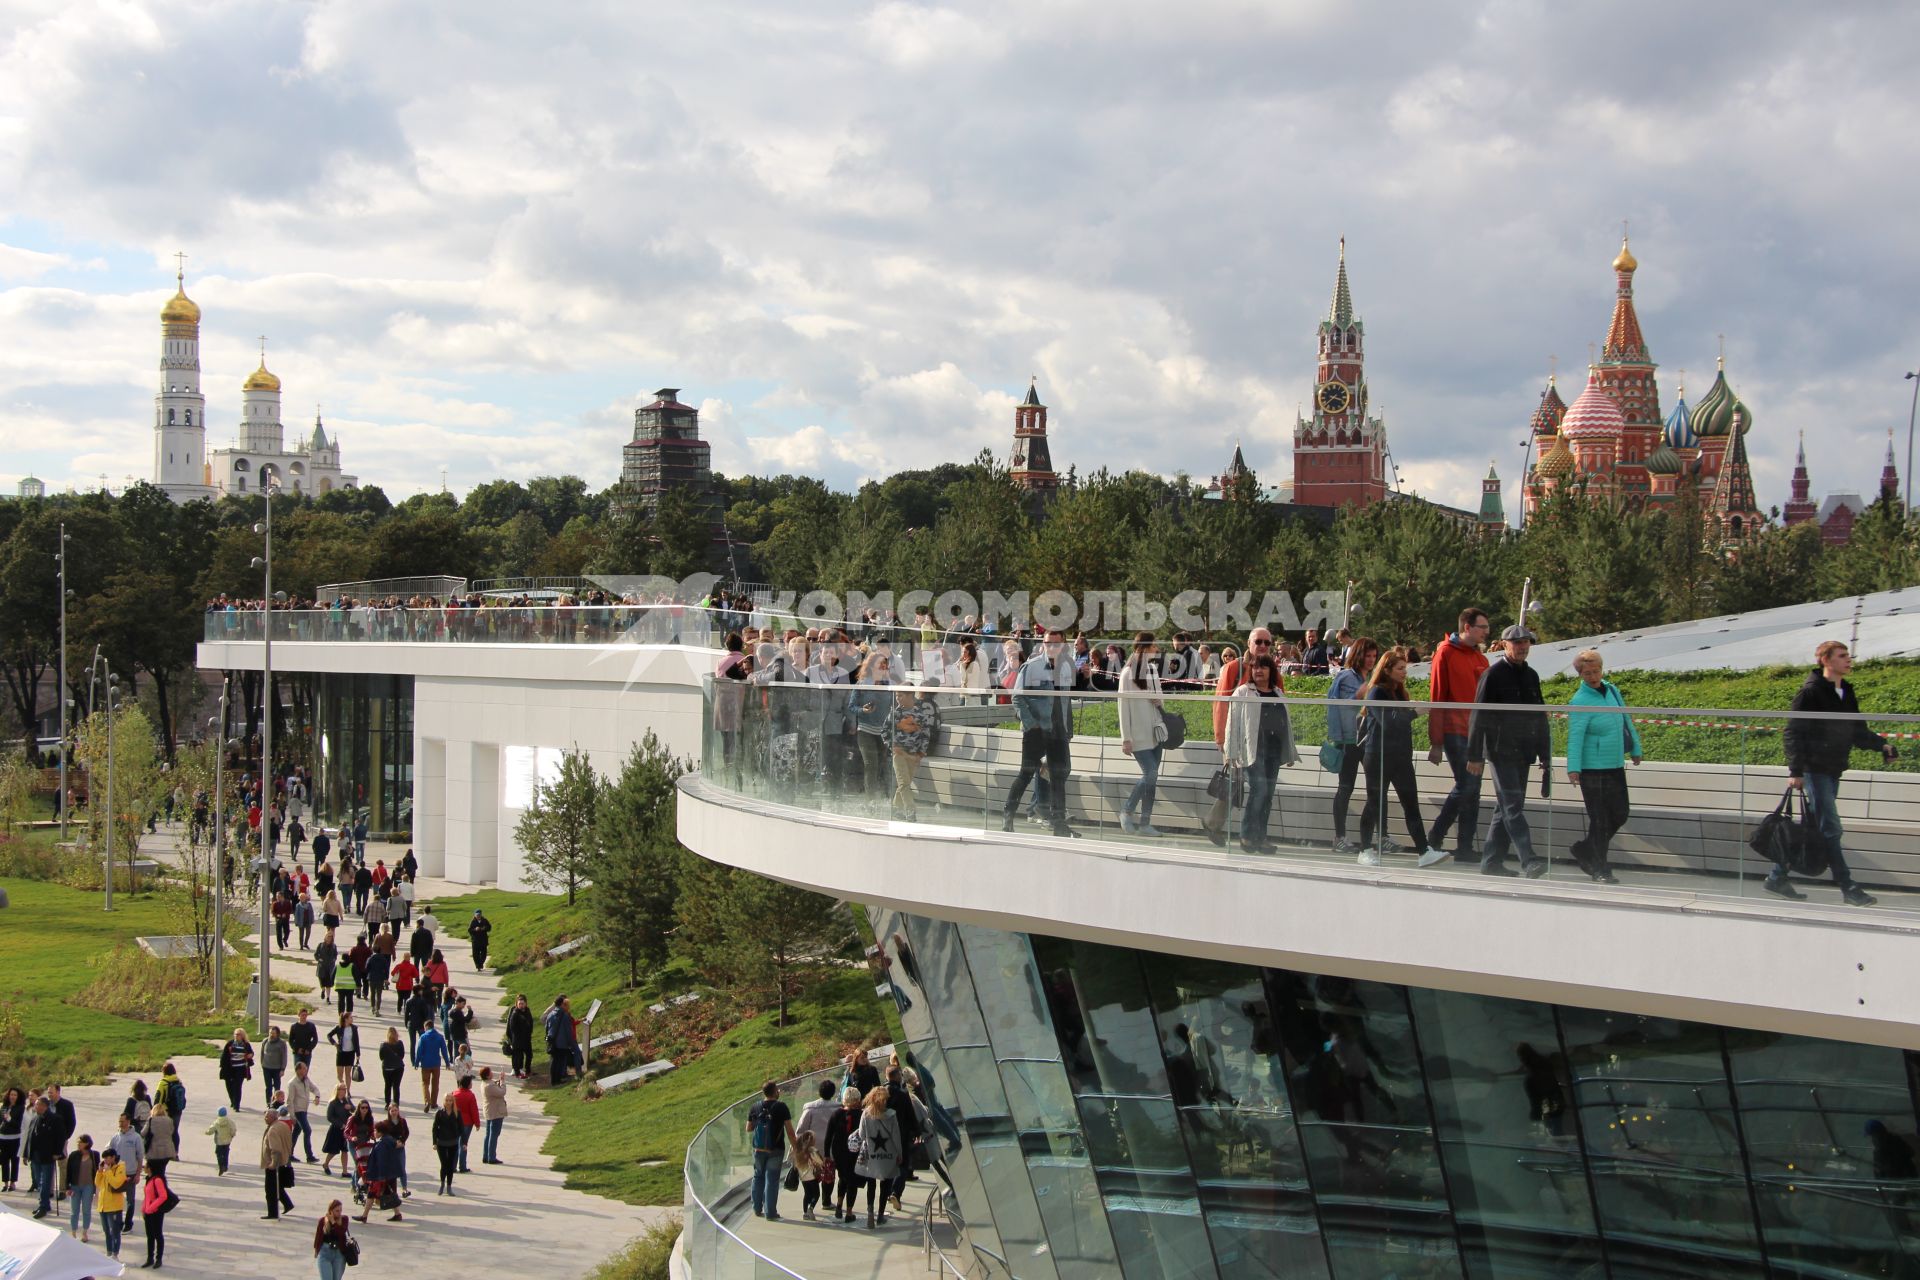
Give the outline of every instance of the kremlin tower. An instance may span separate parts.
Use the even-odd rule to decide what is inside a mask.
[[[1328,318],[1318,326],[1318,355],[1312,417],[1297,420],[1294,437],[1293,502],[1300,504],[1329,507],[1370,504],[1384,500],[1387,494],[1385,429],[1380,417],[1369,417],[1369,394],[1364,372],[1364,326],[1354,315],[1341,239],[1337,278]]]
[[[160,387],[155,397],[153,484],[178,504],[216,496],[208,477],[205,430],[205,399],[200,386],[199,335],[201,309],[184,294],[184,256],[177,274],[177,293],[161,308],[162,348]]]

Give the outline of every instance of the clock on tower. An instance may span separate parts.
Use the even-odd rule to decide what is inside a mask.
[[[1329,415],[1336,415],[1345,412],[1350,403],[1350,392],[1344,384],[1337,382],[1328,382],[1320,387],[1317,397],[1318,404],[1322,412]]]

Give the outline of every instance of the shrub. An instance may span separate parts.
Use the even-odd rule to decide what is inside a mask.
[[[191,1026],[207,1020],[212,1002],[211,985],[191,959],[159,959],[135,946],[120,945],[92,962],[96,976],[73,997],[73,1004],[141,1021],[173,1026]],[[253,965],[240,957],[228,956],[226,966],[227,1013],[242,1013]]]
[[[619,1252],[604,1260],[589,1276],[587,1280],[668,1280],[670,1256],[683,1228],[682,1219],[677,1215],[670,1215],[656,1222]]]
[[[51,843],[24,840],[18,837],[0,834],[0,877],[42,881],[56,880],[60,875],[64,858],[63,851]]]

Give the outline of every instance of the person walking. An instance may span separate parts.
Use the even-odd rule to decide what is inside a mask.
[[[1374,846],[1374,833],[1387,827],[1387,791],[1390,787],[1400,803],[1411,842],[1410,850],[1419,856],[1419,866],[1438,862],[1421,843],[1427,833],[1419,811],[1413,764],[1413,726],[1420,713],[1409,703],[1406,682],[1408,651],[1399,645],[1381,654],[1362,693],[1364,705],[1360,713],[1357,749],[1363,756],[1366,779],[1366,797],[1361,826],[1361,846],[1356,859],[1361,865],[1376,867],[1382,864],[1381,851]]]
[[[117,1156],[125,1179],[123,1193],[125,1198],[120,1218],[120,1226],[123,1233],[131,1227],[136,1194],[145,1158],[145,1142],[140,1130],[136,1129],[127,1113],[123,1111],[116,1119],[116,1133],[109,1140],[107,1150]]]
[[[556,1085],[568,1079],[579,1054],[579,1049],[568,997],[563,994],[556,997],[554,1003],[542,1017],[550,1062],[550,1083]]]
[[[830,1155],[830,1129],[835,1115],[840,1109],[835,1099],[836,1089],[832,1081],[823,1079],[818,1084],[817,1096],[805,1104],[797,1123],[796,1166],[803,1146],[815,1156],[812,1165],[803,1172],[803,1219],[814,1220],[816,1205],[831,1205],[836,1167]]]
[[[393,1210],[388,1221],[404,1221],[400,1206],[401,1198],[397,1189],[399,1162],[398,1146],[392,1126],[383,1119],[375,1125],[376,1138],[367,1160],[367,1171],[363,1199],[363,1211],[358,1220],[366,1223],[376,1207]]]
[[[408,1032],[410,1052],[417,1054],[418,1037],[435,1021],[435,1005],[430,988],[423,983],[415,987],[410,997],[405,1001],[401,1011]]]
[[[1898,757],[1893,744],[1867,727],[1855,692],[1848,679],[1854,660],[1844,643],[1828,639],[1815,649],[1816,666],[1792,701],[1791,712],[1852,717],[1845,719],[1810,719],[1799,713],[1790,718],[1783,734],[1790,786],[1804,795],[1808,839],[1825,852],[1832,877],[1847,904],[1864,908],[1878,900],[1855,882],[1842,849],[1844,831],[1837,808],[1837,789],[1854,750],[1875,751],[1889,763]],[[1763,885],[1767,891],[1795,901],[1806,897],[1790,884],[1786,866],[1776,866]]]
[[[20,1153],[26,1115],[25,1094],[18,1086],[6,1088],[4,1095],[0,1095],[0,1191],[9,1192],[16,1190],[20,1166]]]
[[[1134,638],[1133,652],[1119,674],[1119,721],[1122,753],[1132,756],[1142,774],[1125,799],[1119,822],[1124,833],[1156,837],[1161,833],[1151,825],[1164,744],[1168,737],[1160,676],[1155,659],[1160,651],[1152,631],[1139,631]]]
[[[328,1042],[334,1046],[336,1071],[339,1084],[350,1087],[359,1072],[358,1062],[361,1046],[359,1030],[354,1024],[350,1007],[340,1013],[338,1024],[326,1034]],[[343,967],[341,971],[350,983],[350,971]],[[347,1000],[352,1000],[350,987],[345,993]]]
[[[292,1152],[292,1130],[270,1110],[265,1116],[260,1149],[260,1167],[262,1171],[267,1212],[262,1217],[267,1220],[278,1220],[282,1211],[292,1211],[295,1206],[287,1190],[291,1176]]]
[[[36,1219],[45,1218],[51,1211],[58,1174],[57,1169],[63,1146],[57,1120],[53,1117],[48,1099],[43,1095],[35,1101],[33,1110],[26,1121],[23,1140],[29,1166],[31,1190],[38,1195],[38,1204],[31,1216]]]
[[[396,1105],[400,1100],[402,1083],[407,1065],[407,1047],[396,1028],[389,1026],[385,1038],[378,1047],[383,1083],[383,1106]]]
[[[378,935],[366,960],[366,988],[372,1014],[376,1017],[381,1016],[391,968],[392,950],[390,944],[384,951],[379,943],[391,941],[384,932]]]
[[[466,927],[466,932],[470,942],[474,966],[477,972],[485,968],[489,947],[489,939],[492,925],[481,909],[476,908]]]
[[[498,1153],[500,1137],[508,1114],[508,1083],[504,1077],[496,1076],[490,1066],[481,1066],[479,1073],[482,1084],[484,1112],[483,1164],[504,1164]]]
[[[406,1149],[410,1136],[410,1127],[405,1119],[400,1104],[388,1106],[384,1123],[395,1142],[395,1170],[402,1198],[411,1198],[407,1166]]]
[[[428,1021],[424,1025],[413,1046],[414,1062],[419,1070],[424,1112],[430,1115],[438,1105],[441,1073],[448,1059],[449,1053],[444,1035],[434,1023]]]
[[[294,1024],[289,1028],[288,1038],[292,1059],[297,1064],[310,1064],[319,1039],[319,1029],[310,1022],[310,1010],[302,1008],[297,1015]]]
[[[504,1043],[514,1078],[525,1079],[531,1075],[533,1056],[533,1034],[534,1018],[525,994],[516,996],[515,1003],[506,1018]]]
[[[100,1156],[99,1166],[94,1175],[94,1187],[107,1257],[118,1259],[123,1233],[129,1183],[129,1174],[125,1163],[119,1152],[110,1145]]]
[[[1245,811],[1239,845],[1244,852],[1269,853],[1275,848],[1267,834],[1279,767],[1295,764],[1299,758],[1293,742],[1289,713],[1282,699],[1277,663],[1264,649],[1241,664],[1249,679],[1233,692],[1226,732],[1226,758],[1229,766],[1246,773]]]
[[[346,1127],[353,1114],[349,1085],[343,1083],[336,1086],[335,1092],[326,1109],[327,1130],[322,1143],[322,1171],[324,1176],[332,1176],[332,1162],[337,1155],[342,1159],[342,1173],[351,1175],[351,1159],[346,1134]]]
[[[750,1109],[745,1122],[752,1149],[751,1200],[754,1216],[778,1222],[777,1202],[786,1147],[795,1137],[791,1111],[780,1097],[777,1082],[768,1081],[763,1085],[761,1097]]]
[[[1362,756],[1358,748],[1359,708],[1342,704],[1359,702],[1362,689],[1379,657],[1379,647],[1371,637],[1364,637],[1348,647],[1330,684],[1327,695],[1331,702],[1327,714],[1327,744],[1337,750],[1339,756],[1332,810],[1334,829],[1333,852],[1358,854],[1361,846],[1346,838],[1349,805],[1362,765]],[[1328,765],[1327,750],[1322,747],[1322,763]]]
[[[1002,830],[1010,832],[1024,790],[1044,767],[1047,781],[1052,833],[1065,839],[1077,836],[1066,820],[1067,785],[1071,766],[1072,707],[1066,694],[1084,679],[1073,664],[1062,629],[1048,629],[1043,645],[1019,669],[1013,685],[1013,702],[1022,731],[1022,753],[1020,767],[1002,810]]]
[[[890,730],[895,785],[890,816],[897,821],[915,822],[918,817],[914,782],[919,766],[932,751],[939,725],[939,709],[933,694],[903,688],[895,692],[890,719]]]
[[[453,1181],[460,1149],[461,1124],[453,1094],[449,1093],[432,1117],[431,1138],[439,1159],[439,1178],[438,1195],[454,1195]]]
[[[262,1074],[267,1105],[271,1106],[275,1095],[282,1087],[283,1077],[290,1058],[290,1046],[277,1025],[269,1025],[266,1041],[261,1042],[258,1051],[258,1059]]]
[[[325,864],[332,847],[332,841],[325,827],[321,825],[312,839],[312,852],[313,862],[316,872]]]
[[[478,1100],[472,1088],[473,1080],[471,1075],[461,1074],[456,1077],[456,1087],[450,1096],[460,1121],[460,1130],[458,1148],[458,1173],[470,1173],[468,1154],[471,1134],[480,1125],[481,1115]]]
[[[1519,853],[1522,875],[1536,879],[1547,872],[1548,861],[1534,850],[1524,807],[1528,769],[1536,760],[1542,764],[1541,796],[1551,796],[1551,735],[1538,675],[1526,660],[1537,637],[1526,626],[1515,623],[1502,632],[1503,657],[1491,663],[1481,677],[1469,723],[1468,770],[1477,777],[1491,764],[1496,808],[1481,852],[1481,874],[1511,877],[1514,873],[1503,864],[1509,846]],[[1540,711],[1516,710],[1536,706]]]
[[[90,1135],[82,1134],[77,1137],[75,1150],[67,1155],[64,1169],[69,1205],[69,1233],[83,1242],[89,1241],[97,1190],[97,1176],[102,1160],[94,1150]]]
[[[333,980],[333,989],[336,999],[336,1012],[343,1017],[351,1016],[358,982],[351,959],[344,959],[335,968]]]
[[[1569,714],[1566,759],[1569,782],[1579,788],[1588,823],[1587,833],[1573,842],[1568,850],[1578,865],[1597,883],[1618,883],[1607,864],[1610,839],[1626,824],[1630,811],[1625,765],[1628,758],[1637,766],[1642,758],[1641,740],[1617,687],[1603,678],[1603,659],[1597,650],[1587,649],[1575,656],[1573,667],[1581,679],[1568,703],[1572,707],[1615,707],[1619,711]]]
[[[153,1169],[150,1160],[148,1174],[142,1196],[143,1223],[147,1244],[147,1258],[143,1268],[162,1269],[165,1249],[164,1218],[178,1203],[178,1198],[172,1191],[164,1169]],[[156,1116],[162,1115],[164,1107],[156,1105]]]
[[[897,1116],[889,1105],[889,1094],[886,1087],[880,1085],[866,1095],[858,1130],[859,1152],[854,1169],[867,1191],[867,1226],[872,1229],[887,1222],[885,1189],[900,1171],[904,1139]],[[875,1206],[876,1188],[881,1193],[877,1216]]]
[[[876,810],[881,796],[886,793],[887,755],[887,738],[893,700],[883,687],[888,681],[887,661],[875,653],[866,658],[860,666],[846,701],[848,720],[853,724],[855,745],[861,764],[861,789],[867,805]]]
[[[172,1061],[164,1064],[155,1096],[155,1104],[164,1102],[167,1114],[173,1124],[171,1138],[174,1158],[179,1156],[183,1147],[184,1127],[184,1116],[187,1100],[186,1089]]]
[[[1455,846],[1450,856],[1462,864],[1477,864],[1476,837],[1482,781],[1479,772],[1468,768],[1468,744],[1472,711],[1465,706],[1432,708],[1428,720],[1429,764],[1438,764],[1444,757],[1455,783],[1443,801],[1424,843],[1429,850],[1443,850],[1448,829],[1455,831]],[[1437,646],[1430,664],[1430,700],[1435,703],[1471,704],[1477,699],[1480,679],[1489,665],[1484,649],[1491,626],[1486,612],[1470,606],[1459,613],[1456,630]]]
[[[1250,631],[1247,645],[1249,657],[1241,658],[1228,646],[1224,652],[1228,655],[1219,670],[1212,709],[1215,741],[1230,771],[1234,767],[1228,756],[1228,734],[1231,696],[1247,681],[1246,666],[1253,656],[1273,656],[1273,641],[1270,631],[1263,626]],[[1232,787],[1225,787],[1215,799],[1202,823],[1203,829],[1212,843],[1218,846],[1225,846],[1232,802]],[[1284,694],[1284,682],[1279,677],[1277,664],[1272,677],[1280,692]]]
[[[353,1240],[343,1202],[334,1198],[317,1225],[314,1240],[314,1252],[320,1280],[344,1280],[350,1256],[357,1262],[359,1255],[357,1243]]]
[[[230,1149],[237,1132],[237,1126],[226,1107],[219,1107],[214,1119],[204,1132],[213,1139],[216,1163],[217,1176],[225,1176],[230,1167]]]
[[[333,928],[327,927],[323,933],[321,941],[313,950],[317,985],[323,994],[333,990],[339,956]]]
[[[146,1175],[150,1180],[164,1173],[170,1162],[178,1157],[177,1126],[166,1102],[155,1102],[144,1130]]]
[[[827,1127],[826,1155],[834,1167],[837,1190],[833,1205],[835,1221],[853,1222],[855,1196],[862,1180],[856,1172],[858,1156],[858,1131],[862,1113],[862,1094],[851,1086],[841,1089],[840,1106],[830,1117]]]
[[[318,1091],[310,1076],[306,1061],[295,1061],[294,1074],[285,1091],[286,1103],[293,1131],[301,1140],[304,1148],[304,1162],[316,1163],[311,1136],[312,1130],[309,1112],[318,1098]]]

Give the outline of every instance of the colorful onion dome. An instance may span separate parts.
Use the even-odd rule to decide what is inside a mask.
[[[1645,464],[1646,469],[1650,474],[1663,475],[1678,475],[1683,467],[1683,461],[1668,442],[1663,441],[1648,457]]]
[[[1567,410],[1561,429],[1562,437],[1571,440],[1586,440],[1618,437],[1625,429],[1623,413],[1614,398],[1599,386],[1591,370],[1588,385]]]
[[[1558,393],[1554,377],[1550,376],[1549,383],[1541,396],[1539,404],[1531,420],[1530,429],[1533,436],[1550,437],[1557,433],[1565,416],[1567,406]]]
[[[1690,423],[1699,438],[1723,437],[1728,434],[1738,402],[1727,383],[1723,363],[1710,390],[1692,409]]]
[[[1733,408],[1733,421],[1738,432],[1743,437],[1752,428],[1752,417],[1751,412],[1745,404],[1736,397]]]
[[[1692,421],[1692,414],[1684,398],[1683,386],[1677,396],[1675,405],[1666,422],[1663,437],[1664,446],[1677,449],[1698,447],[1698,440]]]
[[[1575,460],[1564,434],[1556,434],[1552,448],[1536,467],[1536,475],[1543,478],[1563,478],[1571,475],[1575,467]]]

